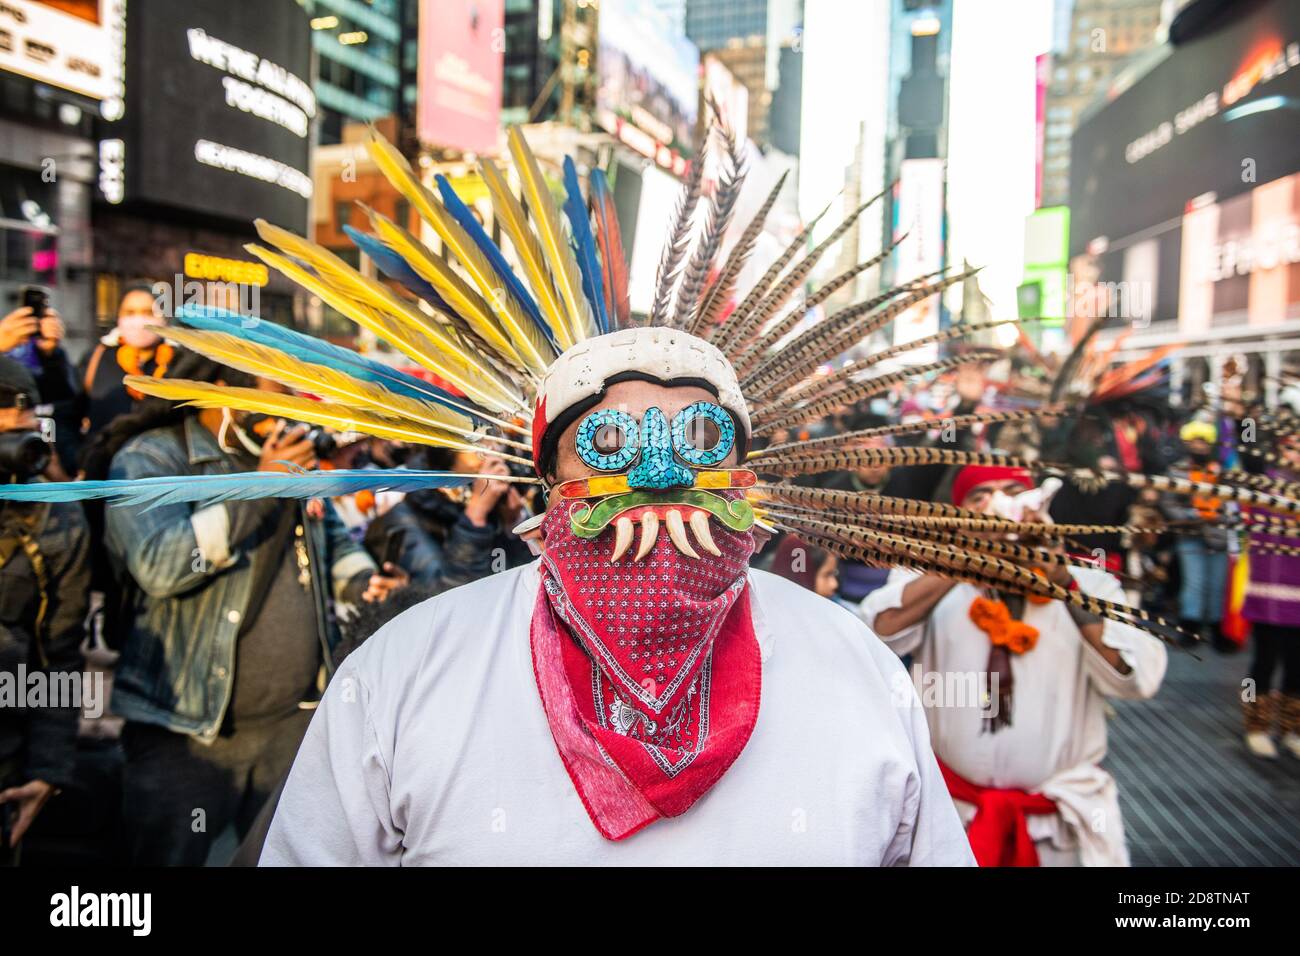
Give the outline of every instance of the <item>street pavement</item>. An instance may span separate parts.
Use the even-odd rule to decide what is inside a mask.
[[[1105,764],[1118,781],[1122,811],[1133,866],[1295,866],[1300,864],[1300,760],[1283,750],[1276,761],[1254,759],[1244,749],[1239,699],[1250,652],[1224,656],[1210,649],[1197,650],[1198,659],[1171,647],[1169,672],[1156,699],[1148,701],[1116,701],[1109,725],[1109,755]]]

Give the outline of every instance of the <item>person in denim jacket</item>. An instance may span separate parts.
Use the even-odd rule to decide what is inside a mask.
[[[145,864],[202,864],[212,842],[231,823],[241,837],[291,762],[332,665],[332,651],[339,639],[332,608],[379,600],[407,580],[400,573],[381,575],[364,549],[350,538],[329,501],[294,502],[269,499],[206,505],[109,506],[105,514],[105,543],[125,593],[119,622],[121,651],[111,707],[125,719],[125,836],[130,860]],[[176,409],[162,411],[153,406],[112,426],[121,447],[112,455],[108,478],[129,479],[181,474],[203,475],[315,465],[314,451],[300,428],[279,424],[259,448],[241,425],[242,415],[221,410]],[[189,356],[175,376],[228,381],[237,374]],[[162,423],[122,441],[135,419],[151,416]]]
[[[508,474],[507,466],[499,460],[469,452],[452,453],[445,449],[420,448],[408,466],[484,475],[467,488],[422,490],[411,493],[369,525],[363,541],[372,554],[382,554],[387,534],[400,529],[405,533],[399,564],[410,576],[413,585],[433,595],[530,562],[534,558],[526,543],[511,532],[514,526],[531,515],[529,498],[519,488],[490,478]]]

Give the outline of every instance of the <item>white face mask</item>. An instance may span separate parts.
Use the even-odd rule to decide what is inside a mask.
[[[1061,480],[1057,478],[1047,478],[1036,488],[1029,489],[1013,496],[999,490],[993,493],[987,513],[997,517],[1015,521],[1025,520],[1025,515],[1029,513],[1045,523],[1051,523],[1051,518],[1047,513],[1053,498],[1062,486]]]
[[[159,335],[147,327],[157,324],[158,320],[153,316],[130,315],[120,317],[117,322],[117,327],[121,342],[135,348],[150,348],[158,344],[160,340]]]

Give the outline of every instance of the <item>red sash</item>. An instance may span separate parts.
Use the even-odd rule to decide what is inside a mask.
[[[1056,804],[1044,795],[1016,789],[1002,789],[977,785],[959,776],[940,760],[939,766],[952,798],[975,805],[976,813],[967,829],[967,836],[979,867],[1039,867],[1039,859],[1032,839],[1027,828],[1026,816],[1056,813]]]

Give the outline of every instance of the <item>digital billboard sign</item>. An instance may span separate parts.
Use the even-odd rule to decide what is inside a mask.
[[[0,5],[0,70],[21,74],[37,81],[101,101],[105,116],[114,117],[120,105],[126,0],[4,0]]]
[[[700,62],[698,47],[674,28],[666,15],[650,0],[606,0],[600,4],[597,107],[597,121],[624,142],[672,169],[676,164],[662,154],[676,153],[680,156],[689,153],[698,114]]]
[[[147,202],[248,223],[258,215],[288,228],[305,231],[312,185],[309,166],[312,121],[318,108],[311,86],[312,49],[306,14],[294,0],[264,0],[255,4],[232,4],[223,0],[190,0],[183,4],[157,0],[131,0],[128,13],[125,113],[119,121],[105,124],[100,147],[100,191],[109,202]]]
[[[504,48],[504,0],[421,0],[419,7],[419,55],[417,123],[419,139],[426,144],[478,153],[493,152],[497,144],[502,92]]]
[[[1141,320],[1180,317],[1187,283],[1179,277],[1187,260],[1185,222],[1200,209],[1251,207],[1247,195],[1300,169],[1300,138],[1294,134],[1300,105],[1300,5],[1278,1],[1256,5],[1225,26],[1172,49],[1167,57],[1078,127],[1072,139],[1070,249],[1075,293],[1087,296],[1097,282],[1140,290],[1145,301]],[[1208,228],[1206,214],[1196,218],[1199,230]],[[1244,205],[1228,202],[1242,196]]]

